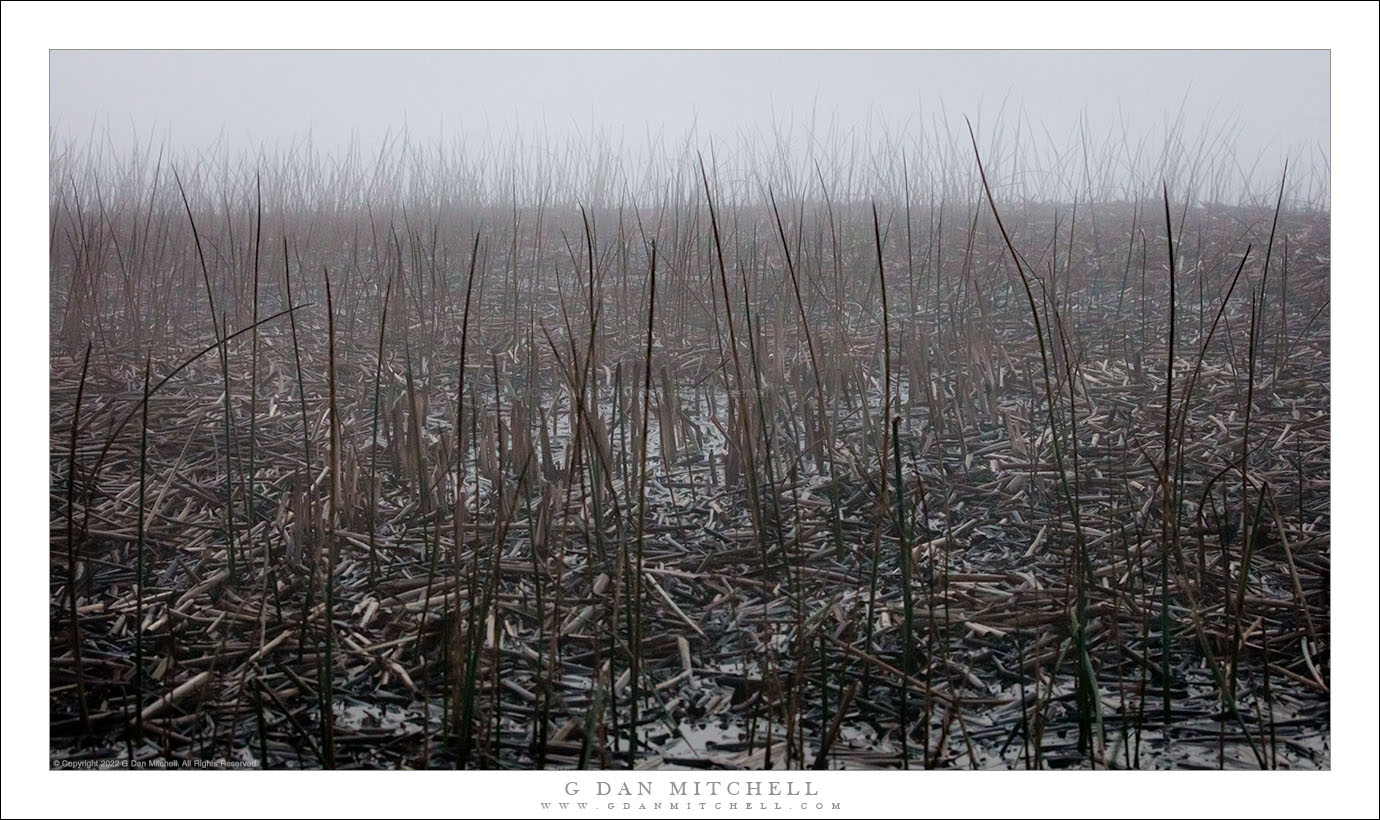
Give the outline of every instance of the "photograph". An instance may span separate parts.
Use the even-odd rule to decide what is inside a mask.
[[[6,361],[6,394],[46,392],[20,432],[6,403],[6,525],[28,519],[6,555],[6,623],[33,634],[5,657],[34,681],[4,712],[27,711],[24,765],[60,792],[98,789],[119,771],[445,771],[388,780],[392,788],[480,789],[490,797],[421,812],[538,816],[924,813],[905,790],[943,788],[957,807],[994,784],[907,779],[947,771],[1334,771],[1334,725],[1358,717],[1332,691],[1375,700],[1375,654],[1348,656],[1333,621],[1376,626],[1373,580],[1333,591],[1334,458],[1362,463],[1374,505],[1375,319],[1355,338],[1352,297],[1333,293],[1335,56],[1329,48],[1041,47],[752,46],[653,47],[624,42],[409,48],[355,37],[294,47],[185,47],[159,37],[35,49],[36,140],[26,197],[29,295],[17,296],[9,261],[4,303],[28,322],[5,350],[35,361],[26,386]],[[1029,811],[1041,816],[1089,783],[1124,802],[1126,779],[1039,780]],[[1333,426],[1333,385],[1369,418],[1368,445]],[[1375,281],[1375,224],[1343,276]],[[1374,199],[1374,156],[1366,173],[1337,167],[1336,184]],[[1360,345],[1371,368],[1358,374],[1333,353]],[[1350,531],[1340,552],[1373,551],[1374,535]]]

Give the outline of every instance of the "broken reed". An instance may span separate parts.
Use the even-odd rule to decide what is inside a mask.
[[[906,287],[888,293],[886,250],[876,204],[872,207],[872,252],[881,297],[881,349],[871,342],[871,363],[882,353],[882,379],[878,388],[866,350],[852,335],[857,329],[844,319],[847,299],[828,300],[830,263],[834,292],[876,303],[845,275],[845,248],[856,253],[858,224],[841,222],[834,213],[829,183],[818,173],[826,206],[813,243],[806,236],[805,202],[800,205],[796,236],[790,237],[773,191],[765,222],[779,240],[786,276],[761,262],[756,238],[742,208],[724,210],[703,160],[698,165],[710,230],[699,234],[703,256],[694,251],[694,222],[678,204],[662,207],[666,221],[642,236],[650,247],[645,351],[617,339],[635,325],[619,283],[605,277],[611,259],[629,255],[621,221],[617,241],[600,243],[589,212],[581,212],[584,247],[571,248],[571,270],[584,280],[583,296],[540,318],[534,303],[525,335],[532,364],[525,374],[527,395],[541,396],[541,361],[534,340],[540,324],[552,361],[564,379],[569,418],[564,418],[574,445],[563,447],[564,466],[544,454],[535,470],[531,448],[519,457],[518,443],[531,423],[518,418],[520,410],[535,415],[543,439],[557,436],[557,408],[524,405],[511,382],[518,370],[518,273],[510,267],[500,322],[491,321],[488,309],[478,333],[482,334],[491,366],[477,370],[490,384],[466,385],[472,289],[485,266],[476,271],[480,235],[475,233],[461,324],[459,363],[437,354],[455,337],[446,335],[445,323],[456,316],[445,274],[445,240],[415,222],[390,231],[395,267],[385,281],[376,266],[374,315],[378,318],[369,446],[372,447],[366,537],[369,588],[376,601],[388,595],[399,575],[425,569],[426,582],[416,626],[415,657],[421,668],[419,691],[424,702],[440,692],[442,707],[453,710],[440,725],[453,734],[462,761],[489,766],[504,753],[500,720],[507,705],[497,676],[509,648],[500,649],[506,618],[512,614],[512,549],[527,549],[536,598],[538,650],[529,662],[538,681],[536,699],[541,726],[533,727],[538,759],[545,760],[555,724],[550,718],[560,709],[556,694],[564,656],[580,658],[579,667],[593,665],[595,698],[580,745],[581,760],[590,766],[604,759],[597,734],[606,719],[615,726],[613,737],[629,739],[629,759],[637,760],[645,748],[638,733],[644,710],[658,710],[655,657],[648,655],[649,594],[645,561],[665,562],[662,532],[683,536],[681,504],[673,503],[677,530],[649,521],[649,437],[659,433],[662,490],[680,494],[705,491],[695,480],[685,484],[675,477],[687,474],[672,452],[681,422],[676,414],[676,394],[705,373],[721,378],[726,394],[728,453],[708,455],[705,471],[714,485],[721,467],[726,480],[730,454],[742,461],[729,489],[746,501],[755,575],[790,607],[792,624],[767,624],[780,616],[763,594],[760,624],[751,626],[743,645],[761,652],[767,745],[761,749],[763,762],[773,760],[778,727],[784,732],[786,761],[794,766],[806,763],[801,705],[804,702],[805,660],[818,642],[822,673],[820,691],[834,712],[825,723],[821,747],[837,742],[837,727],[858,688],[830,683],[830,648],[837,648],[854,664],[851,671],[897,683],[903,739],[901,765],[908,765],[912,689],[925,692],[921,734],[926,766],[943,760],[953,720],[962,721],[961,711],[951,704],[933,707],[931,684],[959,692],[952,670],[945,672],[953,649],[937,611],[949,607],[947,583],[935,588],[926,581],[927,628],[922,684],[914,665],[916,627],[910,584],[915,573],[910,542],[930,522],[928,511],[921,528],[912,526],[901,454],[901,424],[925,417],[924,436],[912,452],[912,479],[918,484],[924,470],[936,470],[942,492],[945,540],[920,554],[928,579],[938,560],[947,574],[948,546],[954,539],[953,494],[947,453],[957,452],[956,471],[968,477],[973,446],[967,433],[984,414],[994,414],[970,375],[987,366],[981,332],[993,332],[986,310],[996,310],[1003,295],[969,272],[976,246],[978,213],[970,207],[963,275],[948,282],[937,272],[943,267],[942,251],[931,265],[935,308],[947,308],[946,322],[934,322],[934,338],[913,342],[912,318],[898,324],[904,334],[899,345],[893,337],[890,302],[904,302],[908,314],[929,297],[914,274],[909,172],[902,168],[906,191]],[[361,298],[342,284],[334,295],[330,276],[325,276],[328,402],[323,421],[319,396],[310,396],[308,373],[318,381],[321,368],[308,352],[320,348],[310,321],[299,339],[286,234],[283,239],[285,296],[293,345],[293,367],[280,360],[269,367],[276,377],[297,393],[302,434],[300,466],[292,483],[301,515],[294,524],[296,558],[303,558],[312,581],[294,590],[289,582],[286,595],[304,595],[303,637],[316,632],[324,659],[316,658],[322,726],[313,742],[323,762],[334,758],[330,712],[335,671],[334,621],[339,550],[354,551],[343,534],[355,503],[341,485],[353,442],[347,442],[353,425],[341,423],[359,400],[337,360],[337,323],[347,328],[345,339],[352,339]],[[1043,440],[1034,446],[1052,448],[1059,494],[1073,527],[1073,543],[1064,570],[1069,587],[1070,646],[1051,657],[1037,645],[1034,710],[1021,701],[1023,726],[1029,713],[1040,727],[1024,729],[1038,736],[1055,692],[1053,678],[1068,661],[1075,672],[1080,750],[1092,765],[1106,765],[1097,668],[1088,633],[1092,559],[1083,531],[1080,502],[1084,494],[1079,432],[1092,400],[1081,391],[1084,343],[1068,313],[1075,282],[1071,278],[1075,223],[1071,223],[1063,275],[1052,265],[1045,290],[1006,232],[990,187],[983,187],[988,204],[1014,262],[1039,343],[1047,422]],[[259,408],[258,246],[262,225],[256,223],[249,327],[233,334],[229,330],[229,315],[238,315],[214,292],[209,262],[187,193],[177,179],[212,320],[212,342],[205,352],[216,350],[223,389],[225,559],[247,573],[255,572],[252,555],[273,556],[273,543],[283,543],[272,528],[255,529],[260,467],[257,426],[274,418],[273,411],[261,417]],[[819,627],[814,615],[805,619],[810,589],[817,570],[807,534],[813,525],[801,491],[802,464],[817,451],[827,514],[822,532],[841,560],[856,546],[853,520],[847,537],[843,532],[846,493],[865,486],[876,503],[866,517],[872,548],[854,550],[863,559],[856,567],[868,588],[866,625],[841,635],[848,650],[809,632]],[[1193,374],[1173,399],[1174,351],[1167,356],[1160,502],[1173,499],[1177,517],[1190,399],[1217,322],[1203,339]],[[229,341],[251,329],[247,481],[234,473],[233,394],[229,375]],[[397,276],[405,364],[405,411],[398,429],[383,411],[389,308],[395,278],[409,261],[413,277]],[[666,310],[663,379],[656,433],[650,430],[653,333],[657,294],[657,239],[684,234],[668,241],[666,300],[678,307]],[[458,381],[452,440],[431,441],[425,411],[437,373],[451,374]],[[885,659],[895,634],[876,631],[894,589],[888,553],[881,546],[896,538],[900,543],[899,561],[903,613],[900,666]],[[411,474],[408,495],[416,501],[413,512],[399,516],[390,470],[380,463],[381,420],[389,438],[399,437],[408,450],[404,471]],[[1242,429],[1242,458],[1230,467],[1241,470],[1241,519],[1244,536],[1266,520],[1264,484],[1250,484],[1246,470],[1251,421]],[[1182,577],[1172,577],[1178,557],[1177,533],[1161,534],[1159,590],[1162,615],[1171,596],[1190,595]],[[1221,589],[1230,606],[1232,630],[1242,633],[1250,560]],[[632,419],[640,430],[630,446],[623,435],[628,421],[624,374],[642,351],[640,400],[631,389]],[[563,608],[569,595],[595,601],[594,618],[566,635]],[[1262,329],[1264,283],[1253,298],[1247,383],[1254,384],[1254,363]],[[385,536],[379,524],[420,528],[420,566],[396,537]],[[313,462],[312,441],[326,427],[329,484],[324,499],[316,487],[321,466]],[[283,721],[281,707],[268,689],[251,695],[261,721]],[[587,597],[603,571],[620,576],[612,605]],[[697,261],[713,285],[693,311],[691,279]],[[234,487],[239,485],[244,503],[246,539],[234,538]],[[315,583],[324,583],[324,623],[309,614]],[[1174,227],[1165,193],[1172,298],[1175,260]],[[637,521],[631,522],[630,453],[636,453]],[[497,245],[518,243],[518,216],[512,216],[511,235],[496,227]],[[426,640],[443,623],[455,636],[439,649]],[[442,497],[444,481],[455,480],[454,510],[434,501]],[[952,373],[958,384],[948,395],[928,382]],[[773,630],[781,628],[792,637],[784,654],[771,643]],[[951,712],[938,727],[939,743],[930,743],[931,717],[937,712]],[[607,375],[613,373],[612,429],[606,422]],[[1161,621],[1162,666],[1168,663],[1170,625]],[[876,690],[862,689],[863,709],[889,709],[872,700]],[[585,631],[607,632],[588,651],[583,643]],[[861,437],[835,420],[862,418]],[[74,500],[70,486],[67,514],[70,553]],[[815,343],[833,338],[831,354],[820,356]],[[303,234],[301,255],[322,241]],[[901,380],[909,377],[909,402],[899,400]],[[492,392],[493,414],[489,414],[477,397]],[[472,484],[467,484],[470,449],[477,467]],[[282,454],[264,456],[264,468],[275,468]],[[695,359],[695,345],[720,355]],[[1205,602],[1192,605],[1196,631]],[[685,375],[675,369],[689,362],[701,369]],[[981,320],[961,316],[966,307],[978,309]],[[139,494],[139,527],[145,520],[142,486]],[[623,617],[627,627],[625,647],[616,624]],[[623,700],[618,680],[625,679],[632,695]],[[141,459],[146,455],[148,424],[141,434]],[[1233,651],[1228,666],[1233,677],[1240,659]],[[632,562],[626,560],[628,536],[634,536]],[[419,763],[433,758],[425,740]],[[148,413],[148,384],[138,410]],[[616,674],[621,657],[627,660],[626,677]],[[1025,659],[1020,660],[1022,688],[1027,680]],[[443,535],[448,527],[452,549],[447,554]],[[473,513],[464,495],[473,486]],[[1169,342],[1173,345],[1175,317],[1170,318]],[[825,321],[823,334],[811,328],[812,323]],[[78,613],[69,613],[74,628],[80,628]],[[927,502],[921,489],[917,495],[918,507]],[[575,654],[561,647],[568,637]],[[1230,287],[1217,315],[1222,318]],[[1130,243],[1123,278],[1129,273]],[[870,403],[880,399],[880,416]],[[1246,500],[1254,485],[1254,506]],[[429,739],[432,720],[423,721]],[[1067,398],[1068,419],[1060,418]],[[1207,563],[1203,548],[1199,550],[1200,563]],[[452,662],[438,663],[437,652]],[[265,483],[267,494],[280,491]],[[813,406],[814,420],[803,410]]]

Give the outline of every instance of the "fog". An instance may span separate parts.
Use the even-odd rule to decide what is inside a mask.
[[[464,4],[167,6],[5,3],[5,541],[5,594],[7,664],[5,761],[21,772],[45,749],[51,769],[204,762],[280,767],[456,767],[686,764],[991,767],[1265,767],[1333,768],[1328,790],[1149,789],[1134,799],[1165,811],[1374,812],[1375,703],[1371,640],[1376,551],[1346,548],[1373,530],[1376,342],[1376,4],[1252,9],[1236,4],[797,4]],[[96,810],[149,794],[127,778],[54,796],[38,777],[4,788],[5,813]],[[665,160],[642,178],[687,183],[679,197],[595,199],[585,187],[616,156],[623,184],[652,153]],[[217,46],[788,47],[785,51],[205,50]],[[557,792],[468,774],[465,800],[482,810],[531,812]],[[321,792],[268,785],[234,795],[244,813],[321,812]],[[907,795],[830,775],[826,797],[855,814],[893,812]],[[517,179],[512,202],[466,202],[468,162]],[[982,795],[1013,814],[1065,791],[1037,784]],[[590,534],[617,533],[609,555],[642,557],[645,517],[649,574],[602,565]],[[453,781],[430,779],[410,799],[454,805]],[[799,181],[804,196],[775,214],[768,182]],[[1084,543],[1094,550],[1087,608],[1073,582]],[[971,809],[966,789],[926,794],[938,811]],[[426,557],[441,587],[466,587],[468,620],[449,593],[432,600]],[[1086,797],[1127,801],[1116,778],[1083,784]],[[384,790],[340,790],[352,809],[397,798]],[[472,650],[477,682],[466,701],[455,675]],[[533,471],[499,449],[516,429]],[[428,519],[423,459],[442,479]],[[932,50],[937,45],[1065,48],[1045,51]],[[802,50],[841,45],[931,46],[931,50]],[[1213,178],[1205,195],[1190,182],[1200,158]],[[792,643],[788,622],[804,614],[811,631]],[[977,146],[995,189],[975,184]],[[773,760],[772,731],[799,746]],[[1176,563],[1161,519],[1184,536]],[[738,171],[761,175],[734,201]],[[513,159],[547,158],[518,178]]]
[[[1128,152],[1203,145],[1238,166],[1237,177],[1269,189],[1286,157],[1301,178],[1326,178],[1330,154],[1328,51],[105,51],[51,51],[50,122],[54,144],[96,142],[118,156],[140,141],[187,153],[224,150],[237,154],[310,143],[315,152],[339,156],[354,146],[368,156],[401,134],[414,146],[463,141],[596,142],[623,156],[663,142],[676,147],[787,139],[793,152],[810,143],[869,144],[960,136],[967,116],[987,139],[1016,139],[1022,150],[1046,157],[1065,157],[1081,145],[1121,145]]]

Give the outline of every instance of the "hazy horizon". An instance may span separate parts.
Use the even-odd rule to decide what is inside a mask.
[[[1330,160],[1330,54],[1326,51],[805,51],[801,50],[523,51],[115,51],[55,50],[50,53],[50,137],[54,144],[91,144],[121,157],[138,143],[169,147],[175,156],[221,150],[235,156],[307,145],[323,157],[374,156],[405,138],[410,147],[484,144],[488,162],[518,141],[526,145],[595,144],[625,160],[693,142],[697,146],[788,145],[795,159],[824,144],[886,150],[896,143],[965,137],[964,118],[972,119],[981,139],[1014,138],[1035,164],[1066,163],[1083,144],[1122,144],[1126,154],[1207,145],[1239,167],[1231,171],[1252,185],[1271,187],[1286,158],[1297,177],[1326,179]]]

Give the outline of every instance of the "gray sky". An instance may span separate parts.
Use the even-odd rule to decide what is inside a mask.
[[[788,124],[801,133],[870,124],[874,134],[933,130],[939,117],[957,131],[965,114],[981,126],[1001,115],[1007,129],[1020,118],[1044,145],[1071,146],[1082,116],[1094,140],[1124,129],[1132,144],[1144,139],[1152,152],[1162,146],[1165,126],[1181,114],[1186,139],[1226,132],[1240,165],[1272,180],[1286,155],[1301,173],[1321,168],[1329,152],[1329,54],[1325,51],[684,51],[55,51],[50,55],[50,125],[61,142],[106,131],[117,152],[127,150],[133,135],[169,140],[178,151],[205,149],[223,134],[233,150],[288,144],[310,132],[316,150],[338,154],[355,136],[366,155],[405,123],[413,142],[485,133],[499,138],[517,125],[525,136],[599,133],[632,146],[645,146],[648,131],[663,130],[668,147],[678,145],[693,125],[701,138],[780,133]]]
[[[954,116],[1022,107],[1032,123],[1043,124],[1056,136],[1069,132],[1085,109],[1093,129],[1109,127],[1120,117],[1135,130],[1158,126],[1184,106],[1189,134],[1208,116],[1214,123],[1237,122],[1241,149],[1252,154],[1270,145],[1327,144],[1329,137],[1329,59],[1326,51],[265,51],[53,51],[51,57],[51,121],[60,133],[82,134],[108,122],[117,141],[129,130],[170,132],[179,146],[205,146],[223,131],[236,142],[272,142],[311,131],[321,150],[343,146],[355,131],[366,146],[406,120],[412,135],[426,136],[459,126],[497,130],[518,120],[525,128],[544,123],[552,133],[595,125],[639,139],[647,125],[664,125],[668,136],[682,134],[697,119],[700,129],[727,134],[744,127],[770,129],[773,115],[806,121],[813,106],[824,123],[832,115],[849,125],[870,115],[895,125],[942,104]]]

